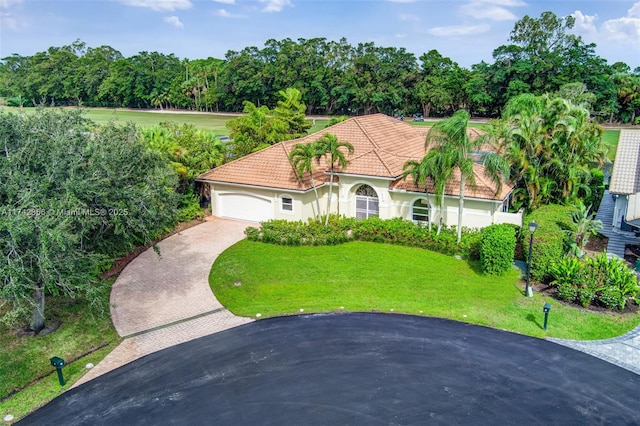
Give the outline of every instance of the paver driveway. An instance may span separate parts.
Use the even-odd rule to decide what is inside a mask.
[[[210,290],[208,279],[210,269],[217,256],[227,248],[244,238],[244,230],[252,223],[211,217],[206,222],[176,234],[158,243],[160,255],[150,248],[133,260],[122,272],[113,286],[111,296],[111,314],[113,323],[119,335],[126,338],[118,347],[79,381],[76,386],[106,372],[153,352],[187,341],[252,321],[251,319],[234,316],[221,305]]]

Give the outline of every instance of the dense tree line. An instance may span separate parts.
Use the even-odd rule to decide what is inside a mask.
[[[549,11],[536,18],[526,16],[515,24],[507,45],[497,47],[493,53],[494,63],[481,62],[466,69],[433,49],[418,57],[402,48],[377,46],[373,43],[349,44],[345,38],[333,42],[324,38],[267,40],[262,48],[251,46],[238,51],[228,51],[224,59],[213,58],[189,60],[154,52],[143,52],[127,58],[110,46],[92,48],[77,40],[69,46],[55,47],[31,56],[14,55],[3,58],[0,64],[0,95],[13,105],[71,105],[144,108],[172,108],[208,111],[242,111],[246,100],[258,107],[276,107],[279,91],[294,87],[300,91],[307,114],[350,115],[376,112],[399,114],[450,115],[461,107],[478,116],[498,117],[511,97],[525,93],[537,95],[559,92],[579,82],[588,96],[590,113],[602,121],[634,122],[640,111],[640,69],[632,70],[624,63],[609,64],[595,53],[595,44],[587,44],[578,36],[569,33],[575,22],[571,16],[560,18]]]

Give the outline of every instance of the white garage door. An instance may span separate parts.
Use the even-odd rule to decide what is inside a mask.
[[[273,209],[272,202],[266,199],[243,194],[218,194],[218,214],[222,217],[238,219],[258,222],[273,219]]]

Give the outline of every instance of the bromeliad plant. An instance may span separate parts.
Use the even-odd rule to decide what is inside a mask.
[[[555,280],[550,283],[557,288],[557,298],[571,302],[579,303],[584,307],[588,307],[592,304],[610,309],[624,310],[628,301],[633,300],[637,304],[640,290],[635,273],[627,267],[624,261],[619,258],[608,258],[605,252],[591,257],[587,257],[582,260],[572,257],[568,257],[554,264],[551,269],[551,273]]]

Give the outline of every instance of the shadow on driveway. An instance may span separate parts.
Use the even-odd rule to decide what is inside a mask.
[[[442,319],[398,315],[355,313],[286,317],[263,320],[208,336],[154,353],[69,391],[23,420],[21,424],[110,425],[159,424],[273,425],[326,424],[503,424],[640,424],[637,400],[640,376],[591,356],[543,340]]]

